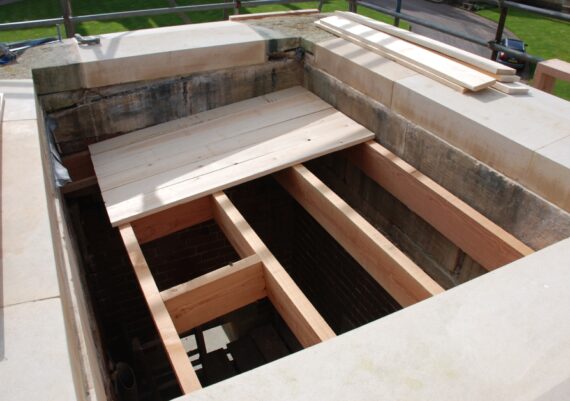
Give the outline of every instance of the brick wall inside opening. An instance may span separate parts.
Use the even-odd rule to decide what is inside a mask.
[[[249,223],[262,239],[335,332],[339,334],[360,326],[389,314],[400,309],[399,305],[300,205],[269,176],[231,189],[227,194]]]
[[[120,361],[128,363],[137,370],[141,366],[135,366],[133,350],[133,340],[138,339],[141,344],[154,343],[158,345],[145,352],[154,365],[164,366],[164,375],[159,378],[158,385],[175,381],[166,354],[160,345],[159,337],[134,273],[118,230],[111,226],[102,200],[99,194],[68,199],[68,207],[77,241],[81,254],[85,280],[95,316],[110,374],[113,365]],[[162,290],[194,278],[240,259],[215,222],[209,221],[141,246],[158,287]],[[170,385],[163,399],[169,399],[181,395],[176,385]]]

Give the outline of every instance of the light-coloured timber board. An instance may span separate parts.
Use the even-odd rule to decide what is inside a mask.
[[[184,333],[198,326],[266,297],[265,284],[261,259],[256,254],[236,262],[162,292],[161,295],[171,316],[178,333]]]
[[[139,244],[143,244],[195,225],[209,220],[213,218],[211,207],[211,203],[207,196],[185,203],[176,206],[157,213],[146,216],[132,222],[131,225],[137,237]]]
[[[295,164],[346,148],[373,138],[373,134],[305,89],[297,88],[277,93],[269,98],[247,101],[247,107],[232,105],[217,113],[209,112],[205,118],[198,117],[199,124],[192,124],[187,130],[183,125],[168,123],[167,127],[145,130],[143,134],[136,133],[128,134],[129,138],[110,139],[118,146],[103,143],[90,146],[97,177],[111,222],[116,226],[204,196],[234,185],[263,176]]]
[[[304,15],[320,13],[318,9],[307,9],[305,10],[299,10],[281,11],[261,13],[234,15],[229,15],[229,21],[239,21],[255,19],[260,19],[272,17],[284,17]]]
[[[366,95],[388,106],[392,103],[393,82],[418,73],[394,61],[380,55],[364,47],[341,38],[335,38],[315,44],[314,53],[314,65]]]
[[[508,94],[528,94],[529,90],[529,87],[518,82],[507,83],[503,82],[495,82],[491,87],[501,92]]]
[[[222,230],[239,255],[243,258],[253,255],[258,255],[263,263],[267,296],[302,345],[308,347],[336,336],[333,331],[295,283],[236,208],[227,196],[222,191],[211,195],[212,203],[215,219]]]
[[[376,142],[370,141],[347,150],[345,153],[351,162],[382,187],[392,194],[415,213],[431,225],[452,242],[462,249],[481,265],[490,270],[497,268],[530,254],[533,250],[426,176]]]
[[[343,37],[348,40],[357,39],[372,46],[385,53],[387,57],[394,56],[407,61],[443,78],[472,91],[478,91],[491,85],[495,80],[487,75],[474,70],[449,58],[433,52],[420,46],[405,41],[344,18],[332,16],[320,20],[318,26],[326,26],[337,30],[342,33]]]
[[[421,35],[372,19],[368,17],[356,14],[350,12],[336,11],[335,14],[348,19],[407,41],[438,52],[471,65],[489,73],[501,75],[514,75],[517,71],[512,68],[461,49]]]
[[[300,164],[275,174],[277,180],[319,223],[356,261],[399,303],[403,306],[408,306],[444,291],[440,286],[384,236],[329,188],[305,167]]]
[[[134,232],[130,225],[124,225],[119,228],[120,233],[126,248],[136,276],[156,327],[167,353],[169,359],[182,391],[186,394],[201,388],[201,385],[192,366],[181,341],[177,331],[162,299],[143,254]]]
[[[356,37],[347,37],[342,31],[323,24],[319,21],[315,21],[315,25],[335,35],[344,40],[346,40],[374,53],[386,58],[414,71],[432,79],[453,89],[458,92],[463,93],[469,91],[465,87],[461,86],[427,70],[414,63],[408,61],[393,54],[390,54],[382,50],[375,46],[361,40]]]
[[[175,120],[142,129],[131,133],[93,144],[89,146],[89,152],[93,155],[98,155],[103,153],[107,153],[107,157],[112,159],[117,155],[123,152],[123,148],[131,145],[135,145],[153,137],[167,133],[174,134],[179,131],[200,124],[252,109],[276,102],[305,93],[305,89],[299,86],[296,86],[291,88],[256,97],[205,111]]]
[[[140,169],[145,168],[145,176],[153,176],[186,164],[209,157],[215,157],[239,146],[246,147],[259,141],[261,129],[270,130],[278,124],[306,116],[311,120],[316,113],[326,110],[331,110],[331,106],[326,103],[310,92],[304,92],[303,94],[277,102],[271,103],[261,108],[250,109],[241,113],[237,113],[186,129],[152,138],[141,143],[124,148],[119,157],[109,157],[105,154],[97,156],[98,169],[97,174],[102,182],[101,190],[109,190],[139,180],[141,176]]]

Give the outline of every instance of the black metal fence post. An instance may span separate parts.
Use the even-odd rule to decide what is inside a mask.
[[[60,3],[62,11],[65,29],[66,31],[66,36],[69,38],[73,37],[76,33],[74,24],[71,18],[72,12],[70,1],[72,0],[60,0]]]
[[[397,12],[395,13],[399,13],[401,12],[402,0],[397,0],[396,7],[395,11]],[[400,19],[397,15],[394,19],[394,26],[399,27],[400,23]]]
[[[495,43],[498,44],[502,39],[504,31],[505,24],[508,13],[508,7],[506,7],[502,0],[499,0],[500,14],[499,22],[498,23],[495,38]],[[491,60],[496,60],[498,53],[499,52],[494,48],[491,56]]]

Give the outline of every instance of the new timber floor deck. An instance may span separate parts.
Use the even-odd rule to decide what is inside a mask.
[[[97,177],[111,222],[115,227],[171,207],[306,161],[372,139],[373,134],[310,92],[300,87],[294,87],[151,127],[91,145],[90,150]]]

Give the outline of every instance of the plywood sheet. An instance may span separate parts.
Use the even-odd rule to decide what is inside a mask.
[[[174,122],[163,124],[89,146],[98,180],[112,225],[120,225],[211,193],[353,145],[373,138],[373,134],[300,86],[206,112]]]

